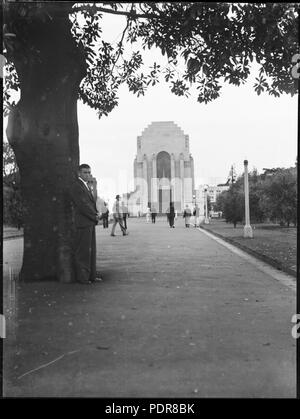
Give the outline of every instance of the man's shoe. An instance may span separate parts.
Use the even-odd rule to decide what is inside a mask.
[[[123,236],[129,235],[129,232],[125,232],[124,234],[123,232]]]
[[[111,234],[112,238],[113,237],[117,236],[115,234]]]
[[[97,277],[92,281],[93,283],[95,282],[99,283],[97,282],[102,282],[103,280],[103,278],[99,276]]]
[[[103,281],[103,279],[102,274],[98,271],[96,271],[96,276],[94,282],[99,282]]]

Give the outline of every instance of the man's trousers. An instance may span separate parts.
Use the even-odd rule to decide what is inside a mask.
[[[96,248],[95,229],[95,225],[86,227],[82,228],[77,228],[76,232],[75,243],[75,250],[74,254],[75,260],[75,266],[76,282],[83,282],[94,281],[96,277]]]
[[[120,218],[114,217],[112,229],[111,234],[114,235],[115,231],[116,225],[119,224],[123,234],[124,235],[126,234],[126,230],[122,223],[122,218]]]

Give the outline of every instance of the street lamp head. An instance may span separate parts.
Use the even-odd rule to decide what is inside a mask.
[[[247,166],[248,164],[248,160],[244,160],[244,165]]]

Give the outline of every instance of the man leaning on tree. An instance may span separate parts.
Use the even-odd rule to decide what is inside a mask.
[[[85,164],[81,164],[79,167],[78,176],[71,188],[71,197],[74,205],[75,219],[75,225],[74,256],[75,273],[77,282],[85,284],[89,284],[103,280],[96,271],[96,247],[95,228],[100,218],[97,211],[95,199],[91,189],[88,185],[88,183],[91,179],[91,169],[89,165]]]

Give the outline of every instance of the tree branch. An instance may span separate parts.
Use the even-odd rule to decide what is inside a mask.
[[[120,39],[119,45],[119,49],[118,54],[115,60],[112,68],[111,73],[112,75],[115,65],[117,62],[121,54],[122,42],[123,44],[124,37],[129,25],[129,20],[127,20],[127,23],[125,28],[122,34],[121,41]]]
[[[110,9],[99,7],[96,6],[97,11],[99,11],[105,13],[120,15],[127,16],[132,18],[136,18],[145,19],[150,18],[161,19],[161,16],[155,15],[157,14],[147,13],[141,14],[137,13],[133,10],[129,12],[123,11],[118,11]],[[87,6],[76,6],[71,10],[75,12],[80,11],[85,11],[87,10]]]

